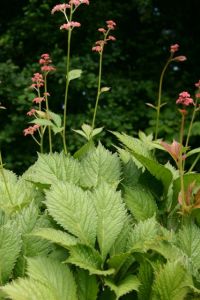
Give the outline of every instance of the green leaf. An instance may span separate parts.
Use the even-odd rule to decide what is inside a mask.
[[[126,211],[121,197],[121,193],[116,191],[111,188],[108,184],[104,183],[99,186],[93,193],[93,199],[95,206],[98,219],[97,224],[97,238],[101,253],[103,261],[104,261],[108,253],[113,245],[115,241],[122,229],[126,218]]]
[[[117,254],[126,252],[127,248],[128,241],[130,237],[130,235],[132,231],[133,227],[131,215],[126,215],[123,226],[119,234],[112,247],[110,251],[110,255],[113,256]]]
[[[47,199],[46,202],[47,207],[50,214],[55,220],[59,224],[66,230],[79,238],[83,243],[88,244],[94,245],[96,237],[97,218],[93,202],[88,193],[84,191],[80,188],[71,183],[67,183],[57,181],[52,187],[50,191],[47,191],[46,196]]]
[[[46,119],[43,119],[37,118],[29,122],[30,123],[36,124],[42,126],[52,126],[53,124],[50,120]]]
[[[200,147],[199,147],[197,148],[196,148],[187,152],[186,155],[186,157],[188,157],[194,154],[200,153]]]
[[[51,119],[53,120],[57,127],[61,127],[62,121],[62,120],[59,114],[57,114],[53,112],[50,111],[48,112]]]
[[[158,224],[155,219],[154,217],[151,218],[146,220],[142,222],[142,221],[137,224],[132,231],[131,234],[128,245],[129,250],[134,252],[137,251],[141,252],[145,252],[152,248],[151,247],[151,246],[158,242],[160,239],[158,228],[159,228]]]
[[[138,300],[147,300],[151,299],[152,286],[154,277],[153,272],[153,270],[151,266],[148,262],[145,261],[140,264],[138,277],[141,283],[141,284],[139,287],[138,296]]]
[[[111,290],[114,291],[118,299],[122,296],[127,294],[134,290],[138,291],[139,285],[140,287],[140,282],[138,278],[136,276],[132,275],[128,275],[128,276],[118,283],[116,284],[111,280],[107,278],[105,278],[105,284],[110,287]]]
[[[61,180],[75,183],[75,184],[79,182],[80,174],[80,167],[79,162],[72,157],[67,156],[63,153],[58,154],[57,152],[52,154],[39,154],[36,163],[32,166],[24,173],[23,178],[27,180],[31,181],[35,183],[47,184],[52,185],[57,179]]]
[[[82,73],[82,70],[80,69],[74,69],[70,71],[69,70],[68,77],[68,81],[70,81],[76,79],[80,77]]]
[[[90,274],[86,271],[82,269],[77,269],[76,272],[76,282],[78,287],[77,291],[78,297],[79,300],[95,300],[97,299],[98,289],[98,285],[96,277],[93,275],[88,275]]]
[[[62,264],[58,261],[49,258],[43,257],[39,257],[30,259],[28,259],[28,266],[27,273],[30,278],[21,278],[8,284],[1,289],[8,294],[13,300],[52,300],[56,300],[60,299],[65,300],[78,300],[76,293],[76,286],[75,281],[68,267]]]
[[[133,151],[132,152],[132,153],[137,160],[153,175],[156,179],[161,181],[164,187],[164,195],[167,195],[168,190],[173,178],[173,176],[170,170],[166,167],[160,164],[156,161],[148,158]]]
[[[56,296],[56,299],[64,299],[68,300],[77,299],[76,292],[76,286],[75,281],[71,272],[68,266],[62,264],[59,261],[44,257],[39,257],[35,258],[29,258],[28,261],[27,273],[30,278],[43,284],[47,286],[51,290],[53,290]]]
[[[137,221],[142,221],[152,217],[152,216],[156,215],[158,211],[156,203],[154,199],[154,197],[147,187],[145,187],[141,185],[137,185],[132,188],[125,188],[125,192],[124,199],[127,206],[130,211],[134,217]]]
[[[76,159],[76,158],[80,159],[84,157],[89,151],[94,151],[95,147],[94,142],[91,140],[89,141],[85,144],[78,150],[74,153],[73,157]]]
[[[80,182],[82,186],[86,188],[90,188],[98,186],[102,181],[106,181],[108,183],[112,185],[117,185],[120,179],[120,172],[121,174],[120,166],[120,162],[119,158],[116,153],[114,154],[107,150],[100,144],[99,144],[97,148],[93,151],[91,151],[82,159],[81,164],[81,178]]]
[[[1,290],[6,293],[9,297],[9,299],[16,300],[48,300],[56,300],[52,290],[51,290],[46,286],[37,281],[34,281],[27,278],[20,278],[17,280],[12,282],[2,287],[1,286]]]
[[[53,243],[55,243],[67,249],[69,249],[70,246],[72,246],[76,245],[78,240],[73,236],[65,232],[51,228],[40,228],[42,229],[35,230],[30,234],[36,236],[37,236],[45,239]]]
[[[99,127],[101,128],[97,128],[93,129],[92,133],[92,137],[96,136],[97,135],[102,132],[103,128],[104,127]]]
[[[20,233],[18,229],[14,224],[9,223],[0,227],[0,281],[1,283],[5,283],[9,278],[13,269],[20,252],[22,243]]]
[[[0,206],[1,208],[5,213],[9,215],[9,214],[14,213],[18,211],[23,207],[27,205],[38,198],[38,193],[35,188],[32,184],[27,182],[21,178],[17,179],[17,176],[11,172],[4,169],[5,170],[3,170],[6,182],[6,186],[4,180],[2,177],[2,173],[0,171]]]
[[[176,300],[185,299],[186,296],[189,290],[188,285],[192,284],[192,280],[191,279],[188,275],[186,271],[181,265],[179,262],[168,262],[168,263],[158,270],[155,275],[155,279],[153,287],[153,299],[157,300]]]
[[[200,229],[194,224],[191,225],[183,226],[181,230],[178,232],[177,239],[177,247],[178,247],[182,250],[184,254],[186,254],[189,259],[189,262],[191,266],[191,270],[194,276],[199,271],[200,267]]]
[[[98,275],[107,276],[112,274],[116,271],[113,269],[104,270],[101,268],[102,264],[102,260],[100,254],[93,248],[89,247],[85,245],[77,245],[70,248],[70,255],[66,262],[69,263],[73,264],[85,270],[88,270],[91,275],[94,274]]]

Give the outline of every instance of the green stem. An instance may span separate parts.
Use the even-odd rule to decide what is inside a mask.
[[[69,84],[69,77],[70,63],[70,59],[71,43],[71,39],[72,29],[69,29],[68,34],[68,44],[67,55],[66,72],[66,86],[65,90],[64,105],[63,122],[63,145],[65,154],[67,154],[66,137],[66,131],[67,113],[68,96]],[[71,7],[69,21],[70,23],[72,20],[72,9]]]
[[[44,85],[45,94],[46,110],[47,118],[50,122],[49,109],[48,99],[47,92],[47,74],[45,74],[45,78],[44,76],[45,80]],[[51,127],[49,124],[48,128],[49,142],[49,148],[51,154],[52,152],[52,136],[51,131]]]
[[[160,115],[161,104],[162,90],[163,81],[164,75],[169,64],[170,64],[171,60],[173,54],[171,54],[169,60],[168,58],[167,62],[164,67],[161,74],[159,84],[158,99],[156,109],[157,113],[156,118],[155,135],[155,140],[157,140],[158,134],[159,123]]]
[[[194,161],[188,172],[192,172],[192,171],[200,158],[200,152]]]
[[[96,116],[99,100],[101,92],[101,86],[102,70],[102,64],[103,52],[103,48],[101,52],[100,51],[99,64],[99,69],[98,80],[98,84],[97,93],[95,106],[94,111],[92,123],[92,130],[94,129],[95,125]]]
[[[6,177],[4,173],[3,164],[1,152],[0,153],[0,171],[2,175],[3,180],[5,185],[6,191],[8,195],[8,199],[9,198],[11,204],[13,205],[13,203],[11,195],[7,184]]]
[[[180,145],[181,145],[179,157],[179,170],[181,185],[181,192],[183,208],[186,206],[185,200],[185,196],[184,181],[183,177],[184,173],[183,156],[182,150],[183,144],[184,127],[185,121],[185,116],[183,112],[182,115],[181,123],[180,136]]]
[[[185,147],[188,147],[189,143],[190,135],[191,135],[191,131],[193,124],[195,118],[197,105],[198,99],[196,98],[194,109],[193,111],[191,120],[190,125],[188,131],[186,142]]]

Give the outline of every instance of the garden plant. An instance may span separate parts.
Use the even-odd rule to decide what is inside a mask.
[[[64,103],[63,116],[51,111],[51,100],[57,96],[48,91],[48,80],[57,70],[49,53],[41,54],[38,65],[38,72],[33,74],[30,88],[34,94],[33,105],[27,113],[30,118],[30,125],[24,131],[25,139],[33,138],[37,145],[38,159],[21,177],[6,168],[6,157],[0,156],[0,299],[29,300],[110,300],[118,299],[163,300],[200,299],[200,176],[196,168],[199,158],[200,148],[191,149],[190,144],[191,132],[194,120],[198,118],[200,93],[200,80],[194,84],[194,97],[186,91],[177,91],[177,97],[174,101],[174,108],[180,112],[180,132],[178,141],[172,136],[170,141],[164,141],[159,133],[160,113],[163,106],[168,104],[162,102],[162,87],[165,73],[169,65],[175,62],[184,62],[187,57],[177,54],[180,45],[172,44],[169,48],[169,56],[160,77],[158,97],[155,103],[147,103],[146,110],[155,109],[155,131],[148,135],[140,130],[136,138],[121,132],[112,131],[113,128],[95,127],[102,95],[110,92],[110,87],[102,85],[104,52],[115,39],[113,33],[118,26],[114,20],[106,20],[98,30],[100,38],[90,48],[99,59],[99,71],[97,75],[97,92],[90,124],[84,123],[80,129],[73,129],[75,135],[84,137],[85,143],[72,154],[68,150],[70,142],[67,131],[68,113],[68,96],[71,91],[71,80],[81,80],[82,69],[72,69],[71,64],[73,32],[81,26],[75,17],[80,5],[89,5],[89,0],[71,0],[54,6],[51,12],[56,17],[62,17],[60,28],[67,43]],[[109,130],[113,140],[112,152],[104,147],[104,141],[97,139],[103,130]],[[64,151],[58,152],[54,143],[55,135],[59,136]]]

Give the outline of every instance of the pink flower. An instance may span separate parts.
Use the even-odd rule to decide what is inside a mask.
[[[106,29],[102,28],[98,28],[98,31],[104,33],[106,33]]]
[[[54,71],[57,69],[55,67],[51,66],[49,66],[45,65],[41,67],[41,71],[46,72]]]
[[[36,111],[35,109],[32,109],[26,113],[28,114],[26,115],[30,116],[34,115]]]
[[[40,126],[36,124],[34,126],[30,126],[27,128],[23,130],[24,134],[24,136],[28,135],[32,135],[37,131]]]
[[[108,30],[109,29],[114,30],[116,26],[116,24],[113,20],[110,20],[106,21],[106,22]]]
[[[173,44],[175,45],[171,45],[170,48],[170,52],[173,53],[177,52],[179,49],[179,45],[177,44]]]
[[[71,8],[71,5],[67,4],[57,4],[59,5],[55,5],[52,10],[51,13],[51,14],[55,14],[54,13],[59,11],[64,13],[65,12],[67,8]]]
[[[100,46],[94,46],[93,48],[92,46],[92,51],[95,51],[100,53],[102,51],[102,47]]]
[[[42,103],[40,102],[45,101],[45,98],[44,97],[37,97],[33,99],[33,102],[36,103]]]
[[[165,149],[172,157],[176,162],[180,159],[180,156],[182,153],[181,154],[182,150],[182,145],[176,141],[174,139],[172,144],[169,144],[165,142],[161,141],[161,144]]]
[[[70,0],[69,3],[71,5],[79,6],[80,4],[84,4],[89,5],[89,0]]]
[[[195,86],[198,88],[200,88],[200,79],[196,84],[195,82]]]
[[[181,104],[185,106],[194,105],[194,102],[192,98],[190,98],[190,94],[189,93],[184,91],[185,92],[183,92],[179,94],[179,98],[176,100],[176,104]]]
[[[115,41],[116,39],[114,36],[110,35],[108,36],[108,40],[110,40]]]
[[[185,56],[177,56],[173,58],[173,61],[181,62],[187,60],[187,57]]]
[[[31,87],[35,88],[39,88],[43,86],[44,84],[44,82],[43,75],[39,73],[35,73],[33,77],[32,78],[33,85],[32,83]]]
[[[196,96],[196,98],[200,98],[200,93],[198,93],[194,96]]]
[[[60,26],[60,30],[65,29],[66,30],[73,29],[75,27],[79,27],[82,25],[78,22],[72,21],[67,23],[66,23]]]

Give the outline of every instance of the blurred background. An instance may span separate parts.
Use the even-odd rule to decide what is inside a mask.
[[[146,103],[156,104],[157,99],[159,78],[163,67],[169,56],[169,49],[171,44],[179,43],[180,47],[178,54],[187,56],[187,61],[180,63],[171,63],[164,79],[162,102],[168,102],[162,110],[159,136],[170,142],[177,137],[180,120],[180,115],[175,103],[179,93],[187,90],[193,97],[195,92],[194,83],[200,79],[200,25],[199,21],[200,0],[131,0],[127,1],[99,0],[91,0],[89,6],[83,5],[78,9],[74,18],[81,23],[81,27],[73,31],[71,68],[80,68],[84,71],[81,78],[72,82],[69,89],[68,147],[73,154],[85,141],[71,129],[79,129],[83,122],[91,123],[95,100],[97,84],[98,64],[98,54],[90,51],[96,40],[100,39],[100,34],[96,29],[104,26],[106,20],[112,19],[118,24],[114,34],[117,38],[116,42],[109,43],[105,49],[103,68],[103,85],[112,87],[111,92],[102,94],[97,115],[96,126],[104,126],[105,130],[100,136],[102,143],[109,147],[113,142],[113,138],[107,130],[117,130],[136,137],[139,129],[149,133],[154,130],[155,120],[155,112]],[[60,25],[64,23],[63,15],[59,12],[52,16],[50,12],[53,6],[59,3],[53,0],[6,0],[0,11],[0,103],[7,108],[0,111],[0,147],[7,167],[20,174],[36,159],[36,153],[39,149],[30,136],[23,137],[23,129],[27,127],[30,120],[26,113],[32,107],[33,91],[29,90],[32,74],[39,71],[38,61],[41,54],[49,52],[57,71],[49,75],[50,109],[55,112],[62,114],[63,110],[63,98],[65,87],[65,61],[67,45],[67,33],[59,30]],[[198,116],[194,125],[191,141],[191,145],[195,147],[199,146],[200,124]],[[60,151],[62,146],[60,137],[56,137],[54,143],[54,149]]]

